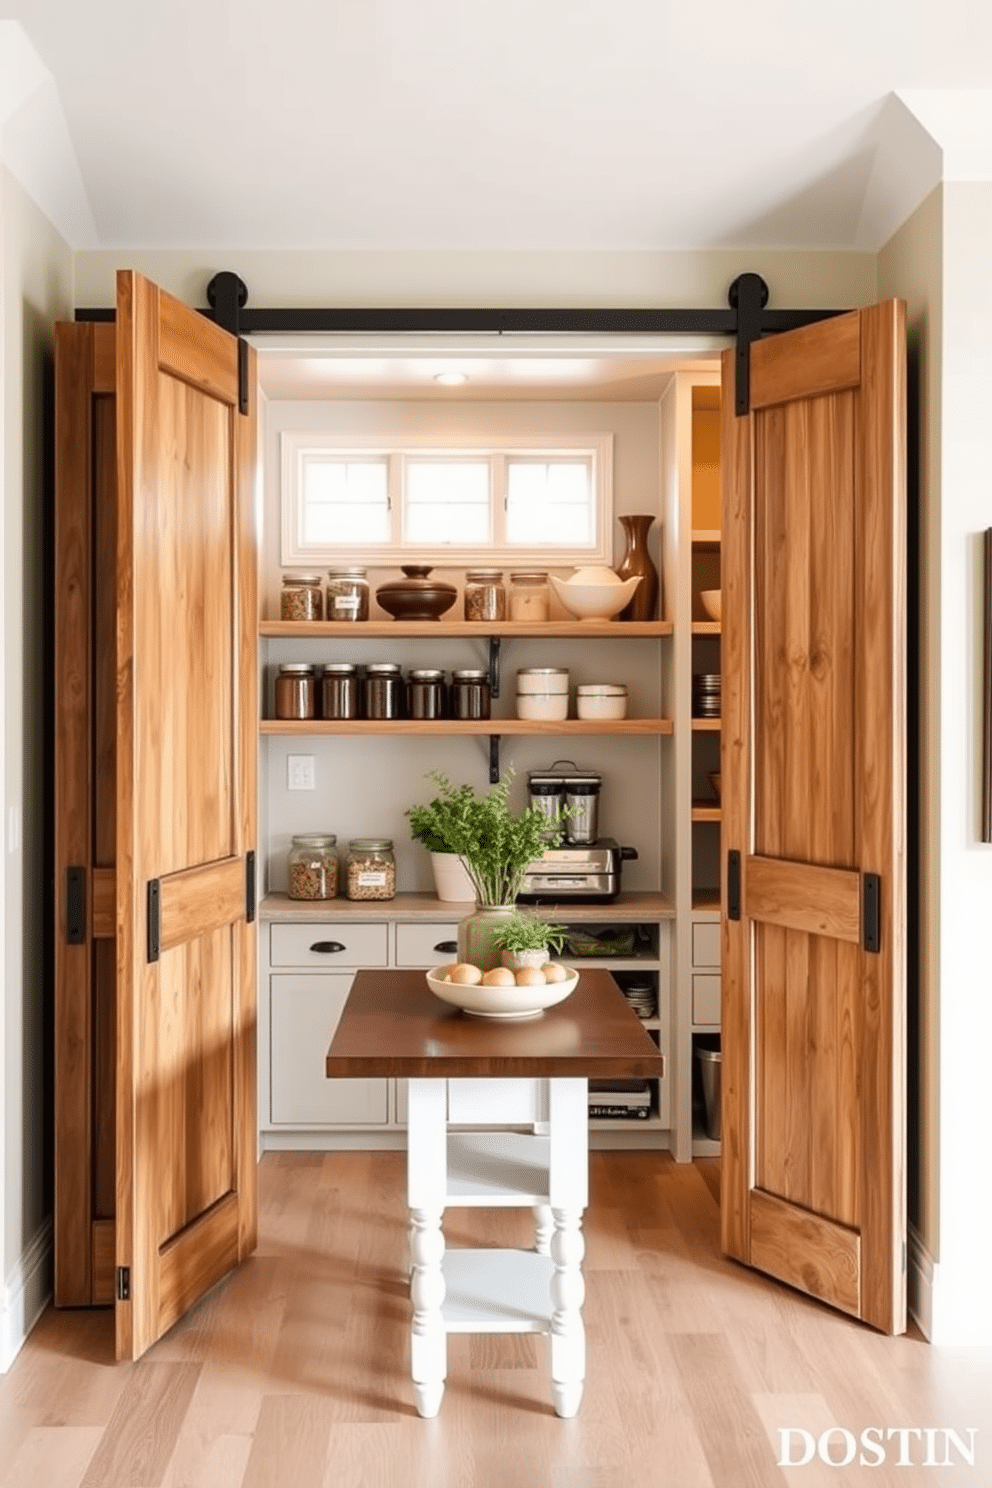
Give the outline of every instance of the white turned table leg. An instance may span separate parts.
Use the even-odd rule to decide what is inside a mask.
[[[411,1336],[411,1369],[419,1415],[432,1418],[438,1412],[443,1394],[446,1375],[446,1333],[442,1313],[445,1291],[442,1267],[445,1245],[441,1224],[444,1211],[416,1209],[412,1213],[411,1274],[411,1297],[413,1305]]]
[[[538,1254],[549,1255],[551,1250],[551,1240],[554,1228],[552,1211],[549,1205],[539,1204],[533,1207],[535,1234],[535,1240],[534,1249]]]
[[[408,1133],[407,1188],[410,1217],[409,1241],[413,1314],[411,1329],[411,1370],[418,1412],[423,1417],[436,1417],[443,1397],[447,1358],[446,1333],[442,1310],[446,1290],[442,1269],[445,1246],[442,1228],[447,1182],[446,1138],[447,1088],[444,1079],[410,1079],[408,1091]]]
[[[585,1374],[585,1333],[581,1312],[585,1291],[581,1267],[585,1247],[581,1227],[582,1211],[555,1209],[553,1213],[555,1227],[551,1242],[551,1254],[555,1267],[551,1283],[553,1311],[551,1323],[551,1371],[555,1408],[559,1417],[575,1416],[581,1400]]]

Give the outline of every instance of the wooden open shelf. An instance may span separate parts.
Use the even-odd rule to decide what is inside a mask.
[[[719,803],[708,801],[693,801],[691,809],[691,819],[695,822],[720,822],[722,818],[722,811]]]
[[[692,546],[701,549],[718,549],[721,544],[721,533],[719,529],[693,529],[691,535]]]
[[[651,639],[673,635],[674,623],[669,620],[620,622],[616,621],[478,622],[442,620],[436,621],[408,621],[374,620],[359,622],[337,621],[299,621],[265,620],[259,626],[260,636],[300,639],[315,638],[363,637],[368,639],[421,638],[441,639],[450,638],[529,637],[635,639]]]
[[[717,636],[721,634],[721,622],[709,620],[703,621],[697,621],[691,622],[691,633],[694,635],[713,635]]]
[[[714,718],[696,718],[694,717],[691,722],[692,730],[706,732],[719,732],[721,727],[722,720],[720,717]]]
[[[599,735],[650,736],[673,734],[673,720],[665,718],[626,718],[622,720],[528,720],[513,718],[491,718],[478,720],[450,719],[426,720],[410,719],[298,720],[266,719],[260,720],[260,733],[264,735],[381,735],[389,736],[414,735],[519,736],[532,735],[593,736]]]

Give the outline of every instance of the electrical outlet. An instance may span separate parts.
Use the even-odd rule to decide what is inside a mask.
[[[315,790],[315,758],[311,755],[287,755],[287,786],[289,790]]]

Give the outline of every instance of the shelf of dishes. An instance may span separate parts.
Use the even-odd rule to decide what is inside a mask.
[[[442,718],[427,720],[406,718],[380,719],[261,719],[259,727],[262,735],[325,735],[360,734],[398,735],[436,734],[484,736],[489,735],[521,736],[546,734],[563,735],[602,735],[613,734],[670,736],[674,731],[673,720],[665,718],[625,718],[621,720],[571,719],[555,721],[491,717],[487,719],[460,719]]]

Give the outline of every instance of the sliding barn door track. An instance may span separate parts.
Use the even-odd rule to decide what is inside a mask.
[[[474,308],[325,308],[305,307],[249,308],[247,284],[231,270],[216,273],[207,286],[208,307],[200,312],[237,337],[271,334],[379,334],[406,333],[692,335],[723,336],[736,339],[736,412],[741,416],[749,411],[749,346],[757,339],[833,317],[843,311],[835,309],[768,310],[769,288],[763,277],[749,271],[737,276],[728,289],[728,309],[658,308],[496,309]],[[76,321],[113,321],[114,309],[84,308],[75,310]]]

